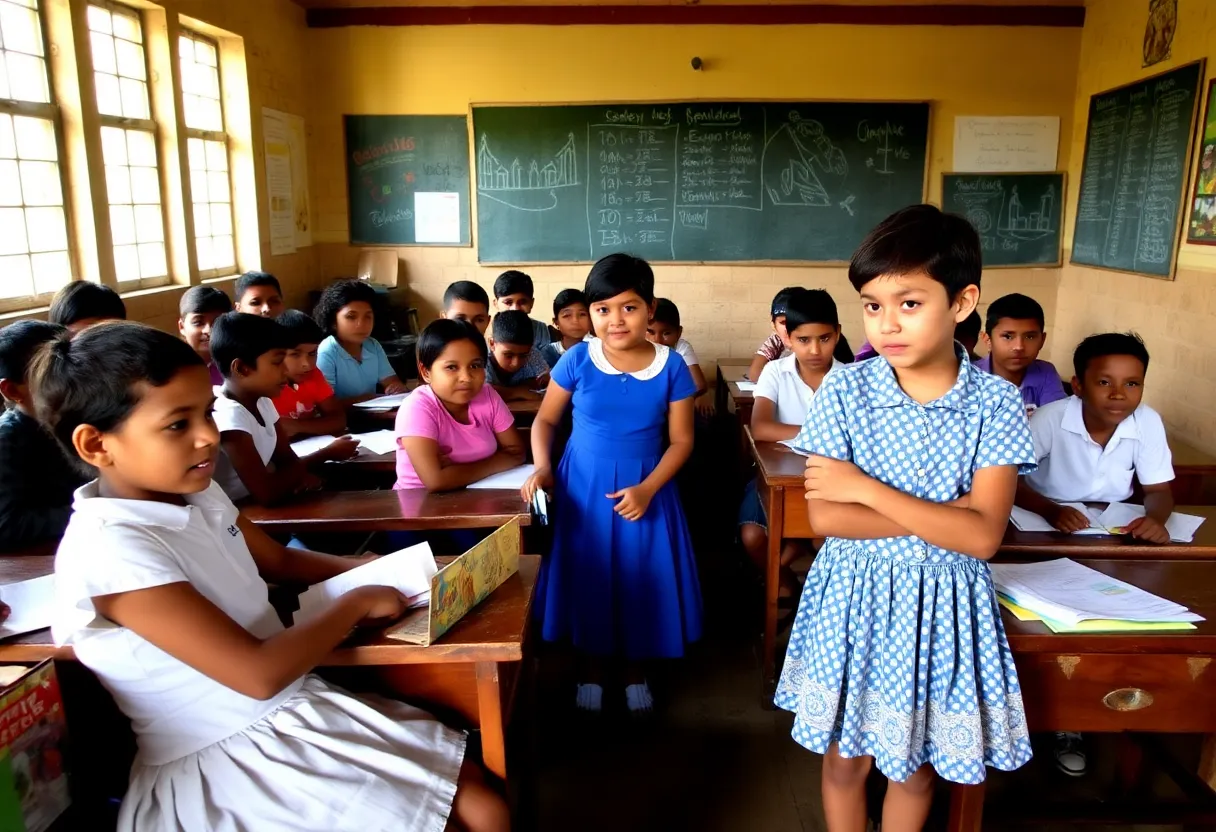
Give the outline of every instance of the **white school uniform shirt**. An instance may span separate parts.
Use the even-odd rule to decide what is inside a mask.
[[[250,434],[263,464],[269,464],[277,444],[276,424],[279,417],[271,399],[263,397],[258,400],[257,407],[262,423],[243,405],[225,395],[220,387],[215,387],[216,400],[214,412],[214,419],[219,431],[240,431]],[[216,463],[215,481],[219,483],[230,499],[234,501],[248,496],[249,492],[225,453],[221,451]]]
[[[753,393],[754,397],[763,397],[773,402],[776,406],[776,421],[781,424],[801,426],[805,420],[815,393],[803,380],[798,372],[796,355],[792,354],[767,363],[762,370]],[[844,365],[840,361],[833,359],[832,365],[829,369],[828,374]]]
[[[139,764],[161,766],[236,734],[276,709],[302,686],[303,676],[267,701],[252,699],[222,685],[96,612],[91,598],[185,581],[256,638],[267,639],[283,629],[237,523],[238,511],[215,481],[205,491],[187,496],[185,507],[152,501],[111,499],[98,496],[98,484],[95,480],[75,491],[74,511],[55,558],[56,607],[52,631],[56,645],[73,644],[78,660],[95,672],[130,721],[139,741]]]
[[[695,352],[690,343],[685,338],[679,338],[674,348],[675,352],[683,358],[686,365],[690,367],[699,365],[699,361]]]
[[[1027,483],[1046,498],[1056,501],[1120,502],[1132,496],[1133,472],[1142,485],[1152,485],[1173,481],[1172,459],[1162,419],[1156,411],[1142,404],[1118,426],[1104,449],[1094,441],[1084,425],[1081,399],[1074,396],[1038,407],[1030,421],[1038,466],[1034,473],[1027,475]]]

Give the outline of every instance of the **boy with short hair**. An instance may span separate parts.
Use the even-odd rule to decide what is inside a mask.
[[[803,287],[792,286],[781,289],[773,298],[770,313],[774,334],[770,336],[760,345],[748,368],[747,378],[754,381],[758,378],[766,364],[788,354],[786,323],[786,312],[789,297]]]
[[[277,279],[269,273],[257,271],[249,271],[239,277],[234,287],[235,311],[276,319],[285,309],[281,287]]]
[[[565,289],[557,294],[553,304],[554,315],[553,323],[562,337],[541,348],[541,354],[550,368],[555,366],[560,358],[567,350],[586,339],[591,330],[588,306],[585,294],[579,289]]]
[[[109,320],[125,320],[127,316],[125,305],[119,294],[112,288],[86,280],[74,280],[63,286],[52,299],[47,316],[48,322],[64,326],[74,334],[94,324]]]
[[[36,419],[28,384],[28,370],[33,357],[46,343],[64,336],[66,329],[60,325],[39,321],[18,321],[0,330],[0,394],[9,408],[0,417],[0,552],[9,553],[58,540],[66,528],[72,509],[73,491],[87,480],[65,455],[58,444]]]
[[[224,292],[215,288],[206,286],[194,286],[184,293],[179,304],[179,315],[178,328],[181,336],[207,364],[212,384],[220,386],[223,382],[223,375],[211,357],[210,348],[210,339],[212,327],[217,317],[233,310],[232,302]]]
[[[443,317],[448,319],[465,321],[475,326],[481,334],[485,335],[490,322],[490,301],[487,293],[480,285],[472,281],[456,281],[449,285],[445,292],[443,302],[444,306]]]
[[[283,327],[270,318],[232,311],[218,318],[213,328],[210,345],[213,357],[225,376],[224,384],[217,388],[213,418],[220,432],[222,452],[216,463],[216,480],[233,501],[249,497],[257,504],[270,505],[283,502],[301,491],[318,489],[322,482],[307,470],[308,463],[351,458],[357,451],[358,442],[346,436],[301,461],[292,449],[273,403],[288,381],[284,365],[290,339]]]
[[[1020,388],[1029,417],[1038,407],[1066,398],[1061,379],[1054,365],[1037,357],[1045,343],[1045,317],[1041,304],[1024,294],[1013,293],[994,300],[988,307],[982,338],[990,353],[975,363],[978,368],[1004,378]]]
[[[499,275],[494,284],[495,306],[496,311],[518,310],[530,315],[535,302],[533,281],[529,275],[517,270],[508,270]],[[553,341],[548,325],[541,322],[530,319],[533,336],[532,343],[538,351]]]
[[[701,396],[707,389],[707,384],[697,356],[690,343],[682,337],[683,329],[678,308],[672,301],[666,298],[657,298],[653,315],[647,327],[647,337],[651,342],[663,345],[675,351],[685,362],[696,386],[696,396]]]
[[[489,343],[490,351],[486,369],[486,379],[502,397],[504,401],[535,400],[541,398],[541,391],[548,385],[549,369],[532,340],[532,321],[523,310],[511,310],[498,313],[493,320],[492,336]]]
[[[325,337],[320,328],[311,317],[297,310],[287,310],[275,320],[284,329],[288,346],[284,361],[287,383],[274,401],[275,408],[281,419],[280,423],[288,437],[336,435],[346,432],[346,412],[317,365],[318,346]]]

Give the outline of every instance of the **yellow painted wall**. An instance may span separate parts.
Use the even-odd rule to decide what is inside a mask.
[[[566,102],[709,98],[932,100],[930,198],[937,199],[942,171],[950,169],[953,116],[963,114],[1028,114],[1061,116],[1061,165],[1068,163],[1081,30],[1040,28],[790,26],[786,27],[470,27],[356,28],[308,30],[311,108],[310,157],[319,268],[325,278],[354,274],[357,252],[347,244],[346,188],[341,115],[348,113],[464,113],[471,102]],[[679,304],[688,336],[704,360],[750,355],[769,330],[768,307],[775,290],[790,284],[828,288],[841,306],[845,333],[858,345],[862,339],[859,305],[841,267],[656,266],[659,292]],[[472,278],[489,287],[498,270],[478,267],[475,249],[405,248],[399,250],[425,321],[435,314],[447,283]],[[1059,270],[996,270],[984,275],[986,299],[1017,289],[1039,298],[1053,321]],[[586,266],[529,267],[537,283],[538,318],[559,289],[584,284]],[[688,65],[694,54],[706,61],[706,70],[695,74]]]
[[[1184,244],[1180,249],[1176,279],[1169,281],[1069,265],[1061,271],[1052,357],[1060,368],[1070,365],[1071,349],[1080,339],[1095,332],[1137,330],[1146,340],[1151,359],[1145,394],[1147,403],[1159,410],[1174,434],[1216,452],[1216,276],[1216,247]],[[1091,95],[1206,56],[1210,78],[1216,59],[1216,1],[1183,0],[1179,4],[1179,21],[1170,61],[1143,70],[1141,54],[1147,4],[1138,0],[1104,0],[1088,4],[1075,102],[1065,248],[1070,248],[1082,161],[1086,119]],[[1198,155],[1192,161],[1192,180]]]

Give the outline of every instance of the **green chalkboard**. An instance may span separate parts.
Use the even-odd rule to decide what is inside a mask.
[[[1190,161],[1191,146],[1204,62],[1199,61],[1090,98],[1085,148],[1071,259],[1073,263],[1164,277],[1173,276]]]
[[[943,175],[942,210],[966,216],[980,235],[984,267],[1057,266],[1061,263],[1061,239],[1064,187],[1064,173],[952,173]]]
[[[657,261],[846,261],[867,232],[892,211],[923,200],[929,113],[927,103],[725,102],[473,107],[479,260],[490,263],[592,261],[619,250]]]
[[[420,245],[470,245],[468,136],[466,116],[348,115],[344,117],[348,193],[350,242],[357,244]]]

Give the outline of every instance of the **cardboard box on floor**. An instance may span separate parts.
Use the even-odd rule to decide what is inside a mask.
[[[518,570],[521,545],[521,531],[518,519],[512,519],[489,536],[441,569],[432,577],[430,601],[427,607],[415,611],[385,633],[387,637],[422,646],[430,646]]]
[[[5,686],[0,691],[0,830],[16,832],[43,832],[66,810],[70,802],[65,753],[67,729],[61,695],[53,662],[49,659],[22,673],[14,680],[4,677]]]

